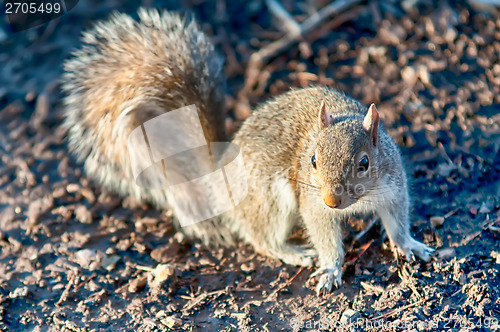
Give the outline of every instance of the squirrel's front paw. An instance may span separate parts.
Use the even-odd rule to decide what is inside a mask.
[[[430,256],[435,250],[431,248],[422,243],[417,241],[412,238],[410,238],[405,241],[405,245],[397,245],[398,251],[404,255],[407,261],[414,260],[414,254],[423,260],[427,262],[430,260]]]
[[[332,268],[321,268],[311,275],[311,278],[317,279],[316,291],[317,295],[323,295],[332,291],[334,283],[337,288],[342,285],[342,273],[340,269]],[[319,276],[319,279],[316,277]]]

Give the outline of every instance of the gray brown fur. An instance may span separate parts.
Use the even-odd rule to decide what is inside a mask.
[[[139,9],[140,22],[136,22],[129,15],[114,13],[109,21],[100,22],[92,29],[83,34],[83,47],[64,65],[63,90],[68,94],[64,101],[66,108],[64,126],[68,131],[70,149],[84,164],[87,174],[106,187],[123,195],[132,195],[139,199],[148,201],[160,208],[165,208],[167,196],[165,191],[143,190],[134,183],[129,158],[127,143],[130,132],[144,122],[160,114],[192,104],[196,104],[207,141],[225,141],[224,122],[224,79],[222,70],[223,60],[215,51],[209,39],[199,28],[196,23],[173,13]]]
[[[325,88],[312,87],[292,91],[260,105],[244,123],[232,142],[241,148],[247,172],[249,191],[245,200],[234,209],[217,218],[182,228],[187,234],[200,238],[206,243],[230,244],[239,239],[251,244],[258,252],[294,265],[311,265],[313,255],[318,255],[319,261],[317,292],[331,291],[332,285],[341,283],[343,258],[341,221],[355,214],[377,212],[381,218],[391,242],[409,260],[414,254],[428,261],[431,249],[411,237],[409,230],[409,200],[406,176],[397,147],[381,125],[374,135],[367,127],[367,107],[342,93]],[[83,36],[87,45],[66,64],[65,89],[69,95],[66,100],[67,110],[65,126],[69,129],[70,148],[83,160],[88,174],[102,184],[123,195],[131,195],[151,201],[160,208],[168,208],[168,190],[149,191],[138,189],[131,176],[126,146],[127,136],[136,126],[156,115],[195,103],[202,118],[202,124],[208,141],[217,141],[223,138],[221,64],[206,36],[197,29],[194,23],[187,24],[177,15],[163,13],[161,17],[154,11],[141,11],[142,24],[117,13],[110,22],[102,23]],[[286,243],[290,232],[297,223],[303,224],[309,235],[313,250],[304,250]],[[333,194],[336,188],[346,187],[347,183],[364,186],[366,193],[346,192],[341,195]],[[358,171],[359,158],[366,155],[373,170],[360,177]],[[317,160],[317,169],[313,168],[311,161],[313,154]],[[327,207],[330,198],[339,208]],[[172,47],[173,38],[184,46]],[[319,113],[323,101],[327,109]],[[125,81],[113,79],[115,74]]]

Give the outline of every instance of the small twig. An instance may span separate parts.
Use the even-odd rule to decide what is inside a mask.
[[[441,142],[438,142],[438,147],[441,154],[443,158],[445,158],[449,164],[455,166],[455,165],[447,153],[444,147]]]
[[[289,33],[281,39],[268,45],[268,46],[253,54],[250,61],[254,61],[258,63],[262,63],[288,47],[292,43],[297,41],[297,38],[300,38],[314,29],[329,17],[334,14],[353,6],[362,1],[360,0],[339,0],[341,1],[336,1],[324,7],[317,13],[305,20],[300,26],[300,33],[297,37]]]
[[[500,217],[496,218],[498,219],[486,220],[488,221],[484,222],[483,221],[482,230],[490,230],[491,232],[495,232],[500,233],[500,227],[494,226],[496,224],[500,226]]]
[[[85,280],[75,287],[75,291],[77,290],[87,283],[92,279],[97,276],[97,273],[95,272]]]
[[[443,217],[446,219],[453,215],[454,214],[460,209],[458,208],[455,209],[445,214]]]
[[[361,247],[362,251],[357,256],[352,259],[348,261],[343,265],[347,266],[354,265],[355,262],[364,254],[374,241],[374,239],[372,239],[367,243],[365,244]]]
[[[403,285],[407,285],[412,291],[415,296],[420,299],[422,297],[414,285],[415,281],[413,277],[414,276],[410,274],[408,270],[407,265],[403,265],[403,267],[398,271],[398,275],[402,281]]]
[[[353,6],[361,2],[361,0],[338,0],[328,5],[323,8],[318,12],[305,20],[301,26],[302,34],[306,34],[315,28],[320,24],[326,19],[334,14]]]
[[[154,270],[154,268],[146,266],[138,265],[135,266],[136,269],[148,272],[150,272]]]
[[[477,231],[472,234],[469,235],[460,242],[459,246],[464,246],[473,240],[480,235],[482,231]]]
[[[359,242],[362,237],[368,232],[370,231],[370,229],[381,219],[378,217],[374,217],[367,226],[355,236],[354,241],[355,241]]]
[[[287,281],[287,284],[290,285],[296,278],[305,268],[303,267],[304,266],[300,267],[296,274]]]
[[[375,1],[370,1],[369,3],[371,14],[372,12],[373,23],[374,21],[374,26],[380,26],[380,24],[382,21],[382,16],[380,11],[379,4]]]
[[[60,298],[56,304],[58,306],[59,306],[64,302],[66,301],[69,295],[70,290],[73,285],[76,278],[76,273],[74,273],[71,277],[66,286]]]
[[[295,31],[291,31],[280,39],[271,43],[253,54],[250,58],[246,73],[246,81],[244,89],[242,91],[243,96],[255,85],[258,80],[259,73],[264,64],[272,58],[276,56],[287,48],[292,44],[300,40],[305,35],[309,33],[317,27],[332,15],[356,5],[362,1],[360,0],[338,0],[326,6],[319,11],[308,18],[300,26],[300,32],[298,35]]]
[[[204,293],[191,300],[184,306],[183,311],[184,312],[188,312],[205,301],[208,297],[215,295],[217,297],[227,292],[225,288],[221,290],[215,291],[207,293]]]
[[[452,298],[456,295],[462,291],[462,288],[458,288],[458,290],[452,294],[449,298]]]
[[[301,28],[300,26],[278,1],[274,0],[266,0],[266,4],[272,14],[281,21],[282,24],[287,33],[295,36],[299,37],[301,33]]]
[[[238,285],[235,290],[235,291],[240,292],[248,292],[261,291],[262,289],[262,285],[258,285],[255,287],[240,287],[240,285]]]
[[[49,37],[54,33],[60,20],[57,18],[55,19],[50,21],[46,28],[41,37],[38,38],[30,48],[34,48],[44,44]]]
[[[421,304],[426,301],[430,301],[424,298],[414,303],[406,305],[400,308],[394,310],[390,312],[376,317],[371,319],[371,321],[373,321],[381,318],[385,318],[393,315],[399,312],[416,306]]]
[[[417,298],[422,298],[421,294],[419,293],[414,284],[408,284],[409,287]]]
[[[345,251],[350,252],[354,249],[354,246],[356,242],[360,243],[361,238],[369,232],[370,230],[380,219],[379,217],[374,217],[374,218],[370,220],[369,224],[355,236],[351,243],[349,247],[349,248]]]
[[[360,6],[353,8],[348,12],[344,13],[343,15],[334,17],[333,19],[327,22],[314,32],[311,32],[307,37],[307,42],[311,43],[320,38],[324,36],[329,32],[337,28],[337,27],[350,20],[357,18],[359,14],[364,8]]]
[[[268,297],[268,300],[272,299],[275,296],[286,287],[291,285],[291,284],[297,277],[305,268],[304,266],[300,267],[296,274],[290,278],[277,289],[271,293]]]

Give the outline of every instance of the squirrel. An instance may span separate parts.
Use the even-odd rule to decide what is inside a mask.
[[[240,204],[216,217],[182,228],[183,232],[208,244],[230,245],[241,240],[253,246],[257,252],[295,266],[311,266],[314,256],[318,258],[320,268],[311,276],[317,279],[316,292],[320,294],[332,291],[333,286],[341,286],[344,255],[341,223],[353,215],[376,212],[380,217],[392,246],[408,260],[414,259],[414,254],[427,262],[434,250],[411,237],[409,216],[410,200],[406,174],[398,148],[379,121],[379,114],[374,104],[368,107],[343,93],[326,87],[307,87],[290,91],[258,106],[243,123],[231,142],[241,148],[249,185],[247,196]],[[100,22],[83,34],[83,47],[64,63],[63,83],[65,110],[63,126],[67,129],[70,150],[84,166],[87,175],[103,186],[123,196],[130,195],[159,209],[171,209],[168,189],[148,189],[137,186],[132,173],[126,140],[133,130],[152,118],[192,104],[196,106],[205,138],[209,143],[227,140],[224,125],[225,115],[223,61],[208,38],[193,20],[174,13],[140,8],[138,22],[126,14],[114,13],[109,20]],[[312,248],[290,245],[287,240],[293,228],[298,225],[306,229]]]

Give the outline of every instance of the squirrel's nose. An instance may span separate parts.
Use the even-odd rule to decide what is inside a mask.
[[[322,196],[325,204],[329,207],[331,208],[335,208],[341,205],[342,201],[341,198],[331,194],[327,194]]]

